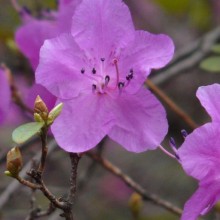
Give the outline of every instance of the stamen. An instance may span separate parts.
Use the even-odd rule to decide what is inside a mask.
[[[118,88],[121,89],[124,87],[124,83],[123,82],[119,82],[118,84]]]
[[[116,86],[118,84],[119,86],[119,74],[118,63],[117,59],[115,59],[113,60],[116,70],[116,77],[117,75],[116,82]]]
[[[129,80],[133,79],[133,69],[130,69],[130,73],[126,76],[127,81],[131,81]]]
[[[105,58],[103,58],[99,59],[103,62],[105,61]]]
[[[94,74],[96,74],[96,69],[94,67],[92,70],[93,75]]]
[[[181,129],[181,133],[184,139],[188,136],[188,135],[187,131],[183,129],[182,131]]]
[[[110,76],[108,74],[105,78],[105,85],[107,85],[108,84],[110,80]]]
[[[161,145],[159,145],[159,149],[163,150],[161,151],[163,152],[170,157],[174,159],[178,159],[176,154],[173,154],[169,152]]]
[[[92,86],[92,90],[94,93],[97,87],[94,83]]]
[[[81,70],[82,75],[83,74],[85,73],[85,69],[83,67]]]

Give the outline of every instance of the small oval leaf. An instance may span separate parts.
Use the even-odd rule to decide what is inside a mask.
[[[24,124],[15,129],[12,134],[12,138],[15,143],[20,144],[24,143],[40,131],[40,129],[44,126],[44,122],[33,122],[25,124]]]
[[[220,74],[220,56],[214,56],[210,57],[204,60],[200,63],[200,68],[207,71],[212,72],[219,72]]]
[[[212,52],[220,54],[220,44],[215,44],[211,49]]]

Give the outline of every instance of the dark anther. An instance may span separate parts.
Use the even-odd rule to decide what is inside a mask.
[[[92,70],[93,75],[94,74],[96,74],[96,69],[94,67]]]
[[[110,76],[106,75],[105,80],[106,85],[110,80]]]
[[[133,69],[130,69],[130,73],[133,74]]]
[[[92,90],[95,91],[97,87],[96,86],[94,83],[92,86]]]
[[[134,78],[133,77],[133,73],[130,73],[129,76],[130,79]]]
[[[184,139],[185,138],[186,138],[188,134],[187,131],[183,129],[182,131],[181,129],[181,133]]]
[[[133,72],[131,73],[130,74],[126,76],[126,78],[128,81],[132,79],[133,77]]]
[[[176,143],[174,138],[172,136],[169,141],[170,142],[170,146],[177,148],[176,147]]]
[[[85,69],[83,67],[81,70],[82,75],[83,74],[85,73]]]
[[[101,58],[101,61],[104,62],[105,60],[105,58]]]
[[[119,82],[118,85],[119,90],[120,89],[124,87],[124,83],[123,82]]]

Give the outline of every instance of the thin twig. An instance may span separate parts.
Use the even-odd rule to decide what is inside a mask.
[[[48,129],[47,127],[43,127],[41,133],[40,137],[41,139],[42,147],[41,145],[42,149],[41,160],[38,168],[38,172],[42,175],[45,168],[46,159],[48,150],[47,143],[47,135]]]
[[[32,220],[48,216],[50,216],[56,209],[52,203],[51,202],[47,210],[42,210],[39,208],[37,208],[33,209],[29,215],[25,220]]]
[[[78,165],[80,158],[80,156],[76,153],[71,153],[69,154],[71,163],[71,168],[70,185],[70,190],[68,198],[68,201],[72,204],[74,200],[76,192],[77,186],[76,182],[77,176],[77,171]]]
[[[89,152],[85,154],[88,156],[99,163],[104,168],[109,171],[113,174],[118,177],[131,188],[142,196],[144,200],[150,201],[159,206],[179,216],[182,214],[182,210],[169,202],[164,200],[160,198],[156,195],[148,192],[141,186],[137,183],[131,178],[127,175],[123,173],[120,169],[107,160],[100,157],[95,154]]]
[[[22,99],[19,91],[16,84],[11,71],[5,64],[1,64],[2,68],[3,68],[7,75],[10,87],[12,99],[16,105],[17,104],[24,112],[27,112],[33,115],[33,109],[29,108],[24,102]]]
[[[187,47],[185,47],[177,53],[172,62],[166,66],[167,67],[163,69],[155,72],[158,72],[151,79],[154,84],[158,85],[167,81],[171,78],[175,76],[184,72],[187,73],[189,69],[190,69],[195,66],[210,53],[212,47],[216,42],[220,40],[220,27],[217,27],[217,28],[209,32],[201,38],[192,43]]]
[[[185,112],[173,101],[158,87],[150,80],[148,79],[146,82],[147,86],[157,95],[169,106],[172,111],[173,111],[184,121],[193,129],[197,128],[198,126],[189,115]]]

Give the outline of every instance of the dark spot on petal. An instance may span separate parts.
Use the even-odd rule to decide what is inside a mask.
[[[120,89],[124,87],[124,83],[123,82],[119,82],[118,85],[119,90]]]
[[[106,75],[105,80],[106,85],[110,80],[110,76],[108,75]]]

